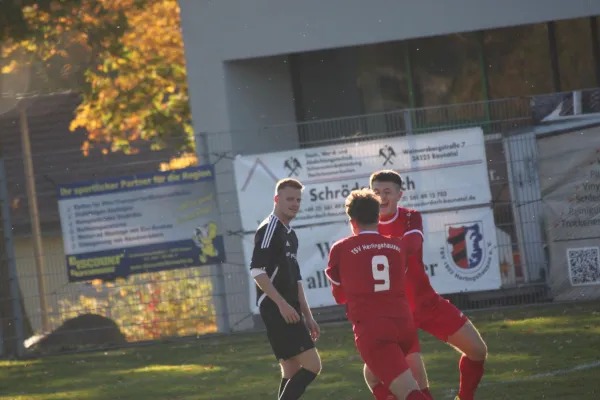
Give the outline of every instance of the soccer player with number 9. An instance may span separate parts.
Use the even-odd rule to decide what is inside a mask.
[[[387,398],[388,389],[398,400],[426,400],[411,372],[405,358],[406,354],[413,345],[416,333],[408,301],[405,294],[406,256],[401,239],[383,237],[377,232],[380,204],[379,198],[369,189],[354,190],[346,199],[346,212],[350,219],[353,235],[337,242],[331,247],[326,274],[331,282],[333,296],[338,304],[346,304],[348,319],[352,322],[356,346],[365,364],[378,380],[377,387],[373,393],[376,399]],[[382,397],[377,391],[385,393],[387,397]]]
[[[402,239],[406,248],[408,264],[406,292],[417,329],[421,329],[459,350],[462,354],[459,362],[460,382],[457,400],[474,400],[475,392],[484,373],[484,364],[487,357],[487,347],[476,328],[460,310],[436,292],[432,287],[423,262],[423,245],[424,239],[421,214],[417,211],[397,206],[402,196],[402,180],[399,174],[392,170],[384,170],[373,173],[370,179],[370,187],[381,199],[380,220],[378,230],[382,235]],[[417,336],[406,358],[421,389],[428,399],[432,399],[428,386],[427,376],[420,352]],[[365,378],[368,382],[371,374],[369,370],[365,368]]]

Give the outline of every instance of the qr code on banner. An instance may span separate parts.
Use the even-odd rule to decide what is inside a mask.
[[[585,247],[583,248],[573,248],[567,249],[567,260],[569,268],[569,274],[572,285],[581,285],[600,284],[600,247]]]

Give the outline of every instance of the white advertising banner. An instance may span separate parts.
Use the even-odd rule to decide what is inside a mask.
[[[600,249],[599,245],[600,229],[600,126],[594,126],[538,139],[540,183],[543,202],[546,235],[548,239],[548,283],[555,300],[600,299]]]
[[[424,212],[461,207],[471,207],[485,204],[491,201],[483,133],[480,127],[405,137],[392,138],[256,155],[235,157],[234,166],[238,197],[253,200],[239,203],[244,231],[253,231],[272,209],[275,183],[280,179],[288,177],[299,179],[306,187],[301,208],[295,223],[306,225],[310,224],[344,220],[344,199],[351,190],[368,186],[369,176],[375,171],[382,169],[393,169],[402,175],[404,182],[403,206]]]
[[[492,209],[488,207],[423,215],[425,242],[424,263],[433,287],[439,294],[492,290],[500,288],[501,280],[496,232]],[[330,286],[324,273],[327,263],[330,246],[338,240],[351,234],[350,227],[347,223],[339,222],[325,225],[300,228],[296,230],[299,242],[298,260],[302,271],[304,287],[311,307],[316,308],[335,305]],[[248,234],[244,243],[247,266],[252,254],[253,236]],[[254,284],[250,276],[251,283],[250,302],[253,312],[257,313]]]

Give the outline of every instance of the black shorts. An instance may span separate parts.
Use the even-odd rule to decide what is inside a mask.
[[[304,352],[315,347],[314,343],[306,326],[299,307],[294,307],[301,317],[301,322],[289,324],[285,321],[275,303],[267,298],[260,304],[260,314],[266,328],[268,338],[274,354],[277,360],[287,360]]]

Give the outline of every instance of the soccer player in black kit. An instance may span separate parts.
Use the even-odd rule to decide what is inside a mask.
[[[313,317],[304,293],[299,265],[297,261],[298,239],[294,230],[288,225],[298,212],[304,187],[299,181],[289,178],[278,181],[276,188],[273,211],[260,225],[255,234],[254,248],[251,263],[251,274],[256,284],[257,302],[261,316],[266,328],[268,338],[274,354],[281,366],[282,376],[278,394],[278,400],[298,400],[309,384],[317,377],[321,369],[321,360],[314,343],[319,335],[319,328]]]

